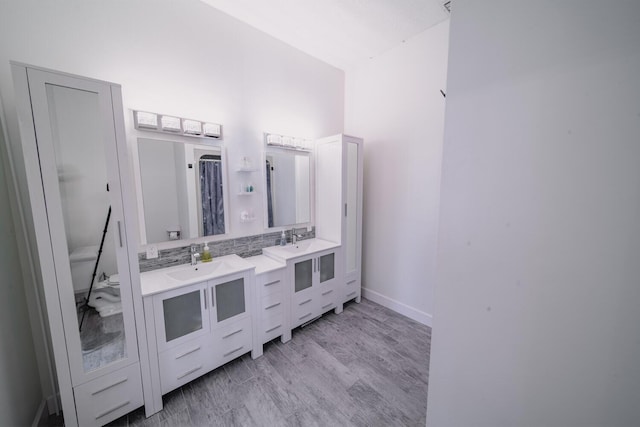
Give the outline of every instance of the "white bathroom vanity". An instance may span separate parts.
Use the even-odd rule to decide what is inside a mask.
[[[340,135],[315,141],[265,133],[262,150],[244,153],[226,148],[220,124],[134,110],[124,111],[120,85],[21,64],[12,63],[22,145],[39,287],[46,309],[47,346],[50,345],[65,424],[69,426],[102,426],[144,405],[147,418],[163,409],[163,395],[245,354],[258,359],[263,353],[263,345],[276,338],[287,344],[294,329],[315,320],[330,311],[340,314],[346,301],[360,301],[360,274],[362,231],[362,139]],[[204,250],[214,258],[203,263]]]

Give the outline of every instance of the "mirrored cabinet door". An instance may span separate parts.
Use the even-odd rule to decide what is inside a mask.
[[[121,193],[111,89],[106,83],[29,69],[28,76],[42,183],[59,299],[73,384],[77,385],[133,362],[138,356],[134,324],[125,226]]]

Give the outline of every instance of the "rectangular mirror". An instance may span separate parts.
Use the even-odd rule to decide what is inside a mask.
[[[140,210],[141,234],[141,245],[208,236],[224,235],[228,232],[227,207],[226,158],[222,147],[195,144],[166,140],[138,138],[139,187],[138,204]]]
[[[310,154],[293,151],[272,149],[265,152],[265,187],[266,191],[265,214],[265,223],[268,228],[306,224],[311,222],[311,185]]]

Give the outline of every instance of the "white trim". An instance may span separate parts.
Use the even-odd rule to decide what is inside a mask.
[[[51,349],[48,339],[47,329],[43,317],[42,297],[38,285],[37,275],[25,219],[25,211],[20,194],[17,174],[14,163],[14,157],[11,144],[6,126],[6,117],[2,100],[0,98],[0,125],[6,148],[8,168],[11,176],[11,182],[13,186],[13,195],[15,203],[10,203],[15,210],[13,217],[19,251],[23,254],[20,258],[23,275],[23,279],[31,278],[30,286],[25,284],[25,291],[32,330],[34,344],[39,370],[42,393],[52,392],[56,390]],[[59,412],[58,400],[55,400],[50,407]]]
[[[383,295],[375,291],[362,287],[362,295],[363,297],[416,321],[427,326],[432,327],[432,315],[421,311],[405,304]]]
[[[38,407],[31,425],[33,427],[44,426],[48,425],[48,410],[46,410],[47,406],[47,402],[44,398]]]
[[[62,407],[60,395],[59,393],[58,393],[46,397],[46,401],[49,415],[56,414],[62,411]]]
[[[43,398],[37,409],[35,414],[31,425],[32,427],[47,426],[49,425],[49,416],[55,413],[59,412],[57,408],[60,406],[59,402],[59,395],[52,395],[47,398]]]
[[[101,84],[107,84],[112,86],[121,88],[120,84],[108,82],[106,81],[73,74],[52,69],[44,67],[36,66],[26,63],[14,60],[10,60],[9,62],[11,66],[14,66],[20,69],[29,69],[36,70],[47,73],[51,73],[75,79],[83,80],[83,81]]]
[[[16,97],[15,101],[22,145],[22,151],[33,223],[33,228],[36,238],[36,252],[42,273],[54,271],[52,248],[49,239],[49,229],[41,177],[35,130],[27,72],[28,67],[12,64],[12,72]],[[56,281],[51,274],[41,274],[44,293],[54,360],[62,406],[71,409],[64,413],[65,423],[70,426],[78,425],[73,395],[70,367],[68,363],[68,354],[66,346],[62,316]]]

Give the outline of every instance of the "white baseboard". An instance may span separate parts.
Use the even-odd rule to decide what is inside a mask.
[[[421,311],[372,290],[362,287],[362,295],[363,297],[403,315],[409,318],[427,326],[432,327],[432,315]]]
[[[55,413],[57,408],[62,408],[62,406],[59,393],[48,397],[46,401],[48,409],[48,414],[51,415]]]
[[[61,408],[60,395],[56,394],[43,399],[39,406],[35,415],[32,423],[32,427],[47,427],[49,424],[49,416],[55,413],[57,408]]]
[[[46,399],[43,399],[40,404],[35,415],[32,423],[32,427],[39,427],[48,425],[48,416],[49,416],[47,408],[47,403]]]

